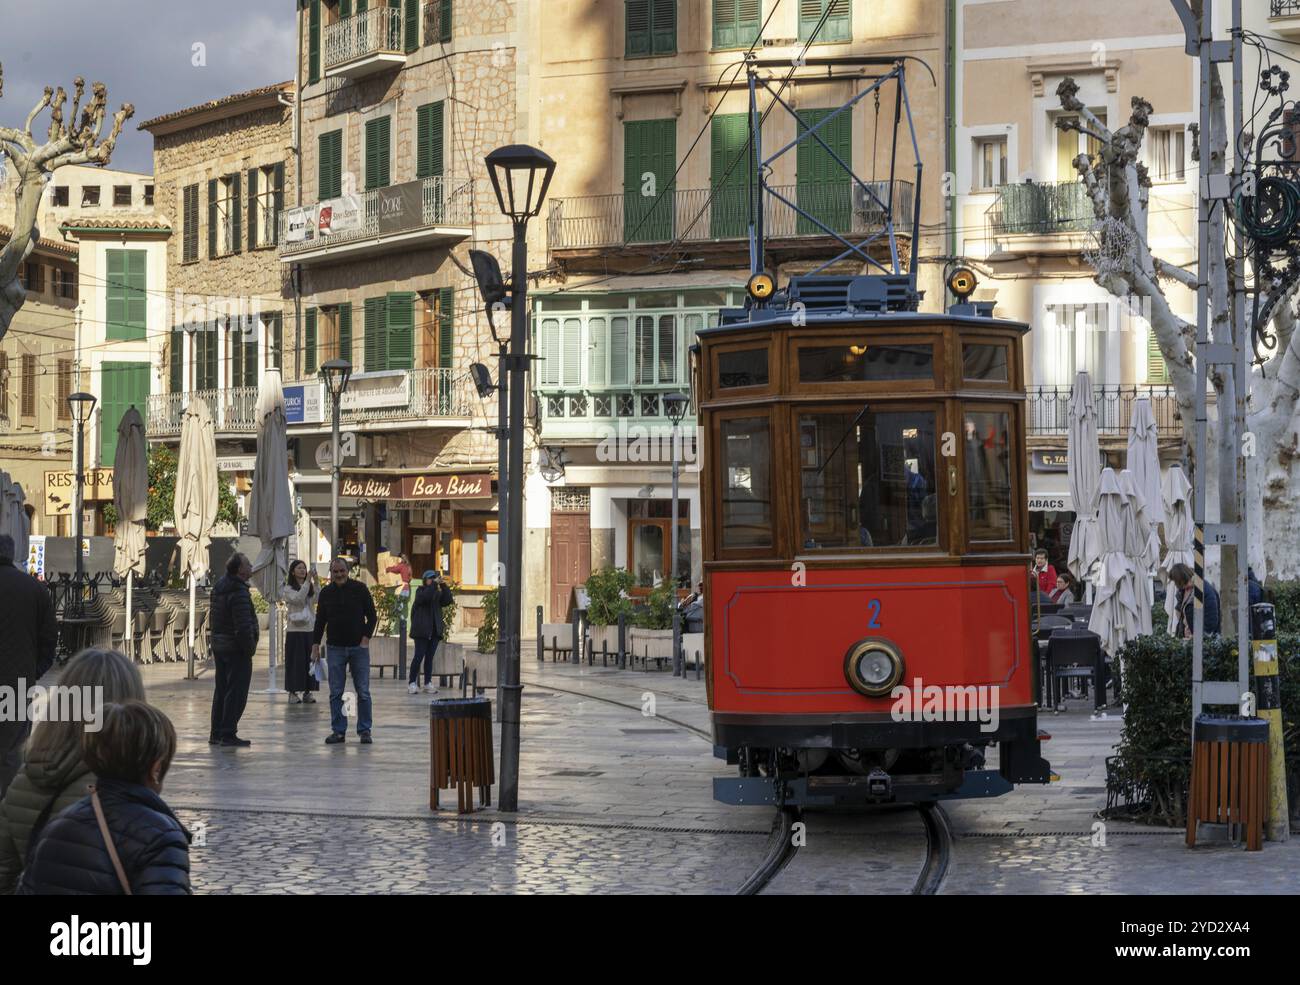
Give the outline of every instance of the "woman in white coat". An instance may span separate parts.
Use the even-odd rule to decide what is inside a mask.
[[[286,583],[280,588],[279,597],[287,606],[287,618],[285,652],[285,685],[291,703],[315,703],[312,692],[319,690],[319,681],[310,673],[312,638],[315,623],[316,579],[310,575],[305,561],[297,560],[291,565]]]

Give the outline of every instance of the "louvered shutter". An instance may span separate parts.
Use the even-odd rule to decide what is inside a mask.
[[[450,287],[439,288],[438,299],[438,368],[448,369],[452,367],[454,340],[454,290]]]
[[[259,366],[259,332],[260,326],[256,317],[251,315],[245,325],[250,329],[243,337],[244,341],[244,378],[243,385],[247,387],[253,387],[257,385]]]
[[[208,183],[208,258],[214,258],[218,256],[218,183],[216,179],[211,179]]]
[[[183,194],[184,203],[183,222],[182,258],[184,263],[197,260],[198,256],[199,216],[199,186],[195,184],[185,188]]]
[[[405,5],[404,14],[404,50],[408,53],[415,52],[419,46],[419,40],[420,12],[421,0],[404,0]]]
[[[342,130],[335,130],[320,135],[319,140],[318,185],[318,199],[322,201],[339,197],[341,193],[342,155]]]
[[[348,303],[340,304],[337,315],[336,336],[336,349],[335,358],[341,358],[353,363],[352,305]]]
[[[654,317],[648,316],[637,316],[635,321],[636,363],[634,382],[638,384],[654,384]]]
[[[242,175],[237,172],[230,177],[230,196],[228,221],[231,225],[230,241],[231,245],[231,252],[236,254],[242,252],[242,214],[241,193]]]
[[[658,382],[666,384],[677,382],[677,315],[660,315],[658,321]]]
[[[169,360],[169,393],[183,393],[183,377],[184,357],[183,353],[184,331],[174,328],[171,333]]]
[[[271,365],[278,369],[283,370],[283,312],[274,312],[265,316],[268,333],[268,343],[270,347],[271,359]]]
[[[589,344],[588,377],[588,384],[592,386],[605,386],[607,379],[606,365],[608,354],[606,322],[604,318],[591,318],[588,322],[587,328]]]
[[[676,53],[676,0],[651,0],[651,49],[657,55]]]
[[[415,294],[411,292],[394,292],[387,295],[387,340],[388,350],[387,369],[412,369],[414,365],[413,347],[414,333],[414,314]]]
[[[1154,330],[1149,330],[1147,346],[1147,382],[1155,384],[1167,384],[1169,380],[1167,367]]]
[[[628,381],[628,317],[613,317],[611,321],[610,360],[610,384],[616,386],[626,385]]]
[[[817,34],[813,43],[844,41],[851,40],[851,0],[799,0],[799,22],[798,39],[807,42],[812,36],[828,7],[832,9],[825,23]]]
[[[443,165],[444,101],[440,101],[420,106],[417,111],[417,160],[416,177],[420,179],[443,174]]]
[[[318,367],[317,347],[318,343],[318,311],[315,307],[306,309],[304,320],[304,369],[307,374],[315,374]]]
[[[560,324],[558,319],[549,318],[542,320],[540,327],[540,343],[539,347],[542,359],[540,370],[541,383],[550,386],[558,385],[560,378]]]
[[[761,21],[761,0],[713,0],[712,6],[713,18],[713,48],[737,48],[749,46],[758,35]]]
[[[250,251],[256,249],[258,245],[259,222],[258,209],[258,180],[259,174],[257,168],[250,168],[247,173],[248,195],[248,210],[247,221],[248,247]]]
[[[226,343],[227,359],[229,367],[227,386],[233,388],[242,385],[244,350],[242,343],[242,336],[239,330],[239,322],[229,322],[226,332],[227,338]]]
[[[272,206],[274,214],[272,219],[270,233],[270,245],[277,245],[279,229],[280,217],[283,211],[285,168],[283,161],[274,165],[273,174],[273,197]]]
[[[387,368],[388,353],[387,348],[386,297],[365,299],[364,352],[364,371],[368,372],[381,370]]]
[[[439,39],[441,43],[449,43],[452,39],[452,0],[440,0],[439,15]]]
[[[626,38],[625,53],[627,57],[645,56],[652,52],[651,26],[651,0],[626,0],[625,8],[626,28]]]
[[[127,337],[135,339],[145,339],[147,330],[148,295],[147,290],[147,252],[142,250],[126,251],[126,323],[130,333]]]
[[[127,312],[127,271],[126,250],[106,250],[107,267],[106,302],[106,334],[108,339],[124,339],[128,337]]]
[[[366,122],[366,145],[365,149],[366,163],[366,190],[388,187],[390,179],[390,127],[391,117],[383,116]]]
[[[308,34],[309,34],[308,79],[309,83],[317,83],[320,78],[320,65],[321,13],[320,6],[321,0],[310,0]]]
[[[353,15],[351,0],[340,0],[340,7],[339,9],[340,21]]]
[[[711,128],[711,149],[710,164],[712,201],[710,207],[710,221],[711,233],[714,238],[734,238],[745,234],[750,219],[749,190],[749,167],[744,155],[749,153],[749,121],[746,113],[715,116]]]
[[[563,326],[562,343],[563,347],[562,360],[562,380],[565,387],[576,387],[581,385],[582,361],[582,339],[581,320],[577,318],[565,318]]]

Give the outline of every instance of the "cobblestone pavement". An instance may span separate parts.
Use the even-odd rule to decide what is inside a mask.
[[[763,808],[731,808],[712,801],[711,778],[732,775],[699,732],[709,726],[702,683],[668,675],[525,661],[519,816],[507,817],[490,809],[465,820],[427,809],[427,697],[407,695],[402,682],[374,680],[375,746],[323,746],[329,728],[327,704],[289,706],[284,698],[253,694],[240,732],[255,742],[249,750],[213,749],[206,745],[211,676],[187,683],[176,666],[146,667],[149,696],[176,720],[182,743],[164,793],[186,823],[201,824],[202,841],[191,853],[196,891],[212,893],[421,893],[456,892],[727,893],[735,890],[763,855],[771,815]],[[1041,893],[1300,892],[1297,841],[1252,855],[1225,845],[1186,851],[1178,834],[1109,822],[1104,846],[1092,844],[1094,813],[1105,804],[1104,761],[1119,733],[1119,719],[1094,723],[1083,710],[1042,719],[1054,738],[1044,748],[1063,781],[1046,787],[1026,787],[998,799],[947,804],[957,836],[944,893]],[[806,846],[768,888],[769,893],[900,893],[909,891],[925,858],[921,823],[911,808],[888,808],[863,813],[807,816]]]

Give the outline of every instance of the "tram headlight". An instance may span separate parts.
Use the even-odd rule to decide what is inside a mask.
[[[888,695],[903,677],[904,667],[901,655],[893,644],[879,639],[864,639],[853,645],[846,654],[844,675],[853,689],[869,697],[879,697]]]

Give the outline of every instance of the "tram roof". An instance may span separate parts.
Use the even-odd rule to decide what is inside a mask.
[[[697,336],[704,337],[735,334],[758,329],[782,329],[828,327],[861,327],[894,326],[904,328],[929,328],[947,325],[975,330],[992,328],[1017,330],[1024,335],[1031,327],[1025,322],[972,313],[902,311],[869,312],[841,310],[796,309],[788,306],[770,307],[755,307],[722,309],[719,325],[698,329]],[[802,323],[794,325],[796,314]]]

